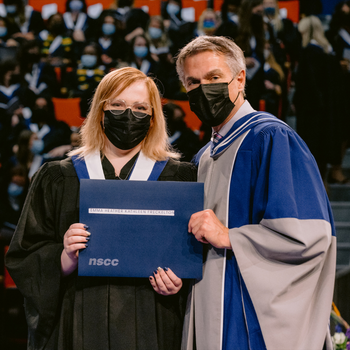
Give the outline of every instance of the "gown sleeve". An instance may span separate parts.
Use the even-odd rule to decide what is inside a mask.
[[[62,193],[62,182],[63,178],[60,172],[60,167],[53,162],[44,164],[35,176],[30,189],[16,230],[12,239],[6,258],[6,265],[13,279],[25,300],[25,308],[28,326],[28,336],[38,340],[44,343],[34,345],[39,349],[43,348],[52,331],[60,309],[60,302],[63,280],[61,276],[61,266],[60,259],[63,248],[63,241],[57,225],[60,215],[59,210]]]
[[[252,150],[251,193],[250,224],[230,229],[230,240],[243,278],[255,308],[264,337],[267,349],[321,349],[325,340],[331,307],[335,272],[335,256],[336,244],[332,216],[326,192],[315,161],[305,144],[295,132],[283,126],[275,126],[264,130],[256,137]]]

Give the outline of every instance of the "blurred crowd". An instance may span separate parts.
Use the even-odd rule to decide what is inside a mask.
[[[54,13],[44,20],[41,13],[26,5],[24,0],[3,0],[0,23],[0,225],[14,227],[18,220],[31,178],[37,169],[45,162],[64,158],[68,152],[80,144],[79,131],[56,119],[52,97],[65,98],[80,97],[81,117],[86,116],[93,93],[105,73],[121,67],[132,66],[155,78],[161,94],[168,101],[187,100],[187,95],[176,74],[175,63],[177,51],[197,35],[221,35],[232,38],[243,50],[246,56],[247,72],[246,97],[255,109],[269,112],[283,120],[290,114],[296,115],[298,131],[314,155],[323,178],[330,183],[349,183],[341,168],[343,156],[348,146],[350,123],[350,1],[338,2],[329,24],[322,23],[318,16],[322,9],[320,1],[300,1],[300,21],[294,24],[279,7],[276,0],[224,0],[220,12],[212,10],[213,1],[208,1],[208,7],[200,16],[197,22],[189,21],[183,14],[181,0],[161,1],[161,16],[151,16],[142,9],[134,8],[132,0],[118,0],[97,16],[89,17],[85,0],[67,0],[65,13]],[[185,112],[177,103],[169,102],[163,106],[167,121],[170,143],[182,153],[182,159],[188,161],[211,137],[211,129],[192,130],[185,123]]]

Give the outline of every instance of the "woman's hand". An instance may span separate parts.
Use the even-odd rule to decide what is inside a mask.
[[[61,270],[64,277],[70,274],[77,268],[78,264],[78,258],[79,250],[88,247],[87,243],[90,238],[90,234],[87,230],[87,226],[81,223],[76,223],[71,225],[69,229],[66,232],[63,240],[64,248],[61,255]]]
[[[175,275],[170,268],[165,268],[157,267],[159,268],[153,272],[154,276],[149,277],[150,282],[153,288],[158,294],[165,295],[172,295],[177,293],[181,289],[182,285],[182,280]]]

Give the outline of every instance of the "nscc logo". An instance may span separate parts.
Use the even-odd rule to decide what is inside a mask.
[[[117,259],[112,259],[106,258],[108,259],[98,258],[99,259],[94,258],[90,258],[89,261],[89,265],[104,266],[108,266],[113,265],[111,266],[116,266],[119,264],[119,260]]]

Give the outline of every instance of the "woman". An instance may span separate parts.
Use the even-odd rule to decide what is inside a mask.
[[[155,61],[153,59],[150,52],[150,44],[145,35],[138,35],[132,40],[129,52],[129,58],[128,60],[129,66],[136,68],[140,70],[145,74],[148,75],[152,74],[157,75],[159,68],[159,64]]]
[[[182,309],[183,297],[181,293],[187,293],[181,282],[169,269],[167,273],[161,269],[148,279],[88,277],[77,277],[78,251],[85,248],[90,236],[83,223],[79,223],[79,180],[70,157],[69,158],[60,162],[47,163],[36,174],[7,257],[7,266],[19,289],[25,297],[25,305],[29,330],[29,345],[36,349],[141,349],[158,350],[180,349],[183,316]],[[156,161],[169,159],[158,181],[196,181],[196,172],[192,165],[175,161],[178,155],[170,151],[166,131],[159,93],[153,81],[135,68],[126,67],[107,74],[98,87],[94,96],[89,114],[82,128],[82,147],[70,153],[80,159],[88,155],[97,157],[102,163],[104,175],[107,179],[126,180],[133,167],[140,152],[147,158]],[[120,114],[123,102],[127,108]],[[169,283],[169,288],[165,287],[164,282]]]
[[[327,172],[327,163],[336,164],[336,159],[339,152],[338,147],[339,134],[337,134],[337,126],[342,117],[342,94],[340,82],[340,67],[335,57],[332,53],[332,48],[325,36],[321,21],[317,16],[309,16],[304,18],[298,23],[298,28],[301,34],[303,48],[301,52],[295,79],[295,87],[294,102],[297,120],[297,131],[306,143],[316,160],[323,179],[325,179]],[[344,177],[344,182],[348,181],[341,172],[339,175]]]

